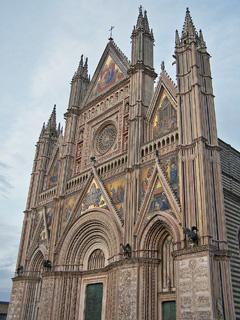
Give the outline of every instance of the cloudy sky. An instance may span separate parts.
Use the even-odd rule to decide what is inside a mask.
[[[63,114],[67,108],[71,79],[78,66],[81,54],[89,58],[89,73],[93,74],[108,41],[110,27],[114,25],[113,36],[115,42],[129,59],[131,50],[130,37],[133,26],[136,22],[140,4],[147,10],[150,28],[153,28],[155,39],[155,70],[159,74],[162,59],[164,60],[167,71],[175,82],[175,66],[172,66],[174,49],[175,29],[182,30],[186,10],[188,6],[197,30],[201,29],[209,51],[212,57],[211,63],[219,137],[240,151],[238,97],[240,82],[240,64],[239,60],[240,44],[240,0],[225,1],[221,0],[144,0],[140,2],[135,0],[20,0],[0,0],[0,7],[0,109],[1,113],[0,168],[0,301],[9,301],[11,289],[11,280],[15,267],[22,223],[36,143],[43,123],[48,120],[54,104],[57,104],[57,119],[64,126]]]

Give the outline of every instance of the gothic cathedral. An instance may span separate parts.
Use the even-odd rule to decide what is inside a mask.
[[[65,133],[56,123],[56,110],[55,106],[47,124],[43,126],[37,143],[24,219],[17,263],[7,319],[42,320],[127,320],[222,319],[229,320],[240,319],[240,292],[239,288],[240,270],[239,244],[240,212],[240,153],[218,138],[217,133],[209,56],[201,29],[197,32],[187,8],[182,34],[176,32],[174,62],[176,66],[176,84],[171,80],[162,62],[160,77],[155,73],[153,62],[154,35],[149,26],[147,15],[140,6],[136,25],[131,33],[132,47],[131,61],[124,55],[110,37],[92,80],[88,75],[88,60],[82,56],[77,70],[72,79],[69,103],[65,116]]]

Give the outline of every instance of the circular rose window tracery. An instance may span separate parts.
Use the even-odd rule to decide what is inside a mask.
[[[97,152],[101,154],[102,154],[108,151],[113,145],[115,141],[116,137],[116,128],[114,124],[109,124],[100,130],[100,131],[97,135],[96,144],[95,144]]]

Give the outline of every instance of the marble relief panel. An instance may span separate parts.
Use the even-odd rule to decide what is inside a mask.
[[[179,265],[179,286],[178,284],[179,291],[180,307],[181,319],[211,319],[212,315],[211,310],[211,296],[209,276],[208,267],[208,257],[198,257],[196,258],[191,258],[180,261],[178,261]]]

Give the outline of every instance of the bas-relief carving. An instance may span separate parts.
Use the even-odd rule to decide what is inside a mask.
[[[47,278],[43,280],[43,281],[40,306],[39,315],[39,320],[50,320],[51,313],[51,309],[50,306],[52,301],[52,297],[54,285],[54,279]]]
[[[118,314],[118,319],[134,320],[138,319],[136,317],[136,308],[137,286],[137,270],[135,269],[124,269],[119,271],[119,293]]]
[[[23,282],[17,281],[18,282],[13,282],[13,286],[12,290],[11,299],[8,310],[8,320],[12,320],[12,319],[16,320],[20,319],[20,316],[21,304],[24,288],[24,284]]]
[[[200,258],[190,258],[179,262],[179,285],[180,307],[181,319],[190,319],[194,320],[199,319],[211,319],[212,314],[211,311],[211,303],[209,282],[208,267],[208,262],[207,257],[202,257]]]

